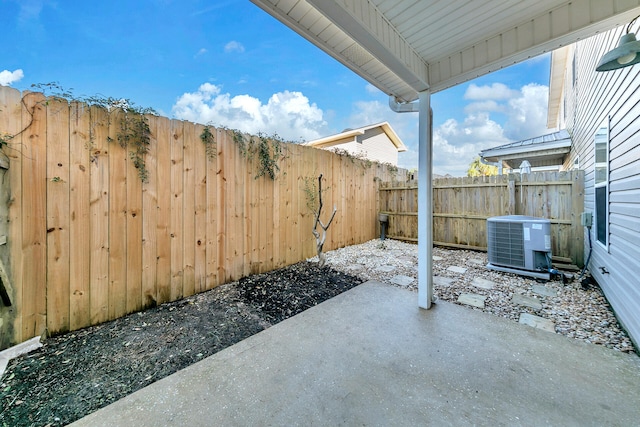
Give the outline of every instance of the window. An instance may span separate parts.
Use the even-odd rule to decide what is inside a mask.
[[[595,211],[595,226],[596,240],[606,247],[608,246],[608,194],[609,172],[609,119],[607,118],[596,132],[595,137]]]

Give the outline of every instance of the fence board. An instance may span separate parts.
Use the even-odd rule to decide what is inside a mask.
[[[24,312],[23,304],[22,247],[23,243],[22,228],[22,179],[23,141],[27,137],[20,131],[23,129],[21,95],[19,91],[12,89],[6,88],[0,91],[0,114],[0,133],[4,132],[8,135],[18,135],[9,141],[3,151],[9,159],[9,169],[5,174],[9,181],[8,208],[8,255],[8,261],[5,266],[11,276],[10,285],[13,292],[11,296],[13,310],[7,312],[0,329],[2,336],[0,340],[0,346],[7,347],[14,342],[19,342],[31,338],[23,335],[22,316]]]
[[[207,230],[207,163],[214,161],[214,159],[208,159],[203,143],[194,143],[194,225],[195,229],[193,238],[194,242],[194,292],[198,293],[207,289],[206,279],[207,275],[207,243],[208,237]],[[199,138],[205,127],[201,125],[196,125],[195,133]]]
[[[90,136],[88,132],[90,115],[87,106],[78,102],[72,102],[70,107],[69,150],[69,188],[70,192],[69,207],[70,216],[69,221],[69,238],[71,243],[69,251],[70,276],[69,280],[70,300],[70,310],[69,329],[74,330],[91,325],[90,302],[90,257],[85,255],[91,252],[90,239],[90,171],[91,165],[89,159]]]
[[[127,176],[128,151],[118,142],[118,135],[122,133],[119,122],[124,118],[124,113],[120,111],[113,111],[110,116],[108,149],[110,153],[109,158],[109,195],[108,208],[109,230],[109,296],[108,300],[109,318],[118,318],[126,313],[127,265]]]
[[[31,93],[25,96],[22,117],[22,123],[31,123],[23,134],[22,142],[23,146],[22,169],[22,213],[23,217],[22,228],[23,243],[22,252],[23,297],[22,306],[22,325],[24,337],[32,337],[41,335],[46,329],[46,278],[47,257],[46,214],[46,140],[47,130],[45,97],[41,94]]]
[[[16,308],[2,311],[3,335],[0,348],[19,342],[48,330],[52,333],[97,324],[136,310],[180,298],[250,274],[284,266],[315,255],[315,242],[311,232],[313,213],[307,211],[303,179],[323,174],[325,208],[322,219],[327,221],[334,204],[339,208],[324,247],[328,250],[374,238],[377,227],[377,180],[391,176],[384,168],[309,147],[285,144],[285,159],[281,159],[275,181],[266,176],[255,179],[259,162],[257,154],[251,162],[240,153],[229,130],[211,129],[216,137],[217,159],[207,160],[200,136],[203,126],[152,116],[147,117],[152,137],[145,160],[149,180],[142,182],[127,151],[117,142],[122,113],[74,102],[64,105],[62,116],[55,110],[60,106],[38,94],[21,93],[11,88],[0,87],[0,131],[17,136],[2,150],[9,158],[10,201],[8,211],[7,245],[0,245],[0,257],[7,255],[12,296]],[[33,124],[20,133],[31,121],[31,109],[35,110]],[[3,334],[14,329],[11,338]]]
[[[214,194],[216,202],[216,227],[217,269],[217,277],[216,284],[226,283],[228,263],[227,264],[226,253],[227,242],[226,235],[227,217],[229,214],[228,209],[224,209],[226,201],[227,163],[227,159],[232,158],[235,148],[230,142],[229,134],[227,130],[218,131],[220,148],[223,155],[218,159],[218,169],[216,172],[216,190]]]
[[[141,295],[141,304],[143,308],[153,307],[156,303],[157,293],[157,262],[158,196],[158,167],[157,163],[158,129],[158,122],[154,118],[150,118],[149,123],[149,129],[151,134],[151,138],[148,155],[146,157],[146,165],[149,174],[147,182],[143,183],[142,196],[142,258]]]
[[[50,333],[69,331],[70,326],[69,318],[70,314],[70,240],[69,229],[70,225],[69,208],[70,186],[69,160],[70,156],[69,137],[69,128],[70,122],[68,101],[61,99],[54,99],[49,102],[46,109],[47,113],[46,119],[47,123],[46,145],[47,155],[46,167],[47,227],[47,261],[46,265],[47,273],[47,328]]]
[[[183,242],[184,246],[183,253],[183,296],[189,296],[195,294],[195,251],[196,247],[195,226],[195,166],[196,144],[200,146],[204,145],[199,141],[199,137],[195,133],[195,127],[190,123],[185,123],[184,128],[184,144],[183,148],[184,168],[184,172],[183,183],[185,191],[183,191],[183,227],[184,231]]]
[[[139,175],[140,171],[134,166],[134,162],[129,159],[126,165],[126,206],[124,211],[126,224],[126,237],[124,240],[126,244],[126,302],[125,307],[126,313],[136,312],[142,308],[142,273],[143,263],[142,259],[143,253],[143,202],[142,198],[143,194],[143,184]],[[149,174],[149,166],[145,161],[145,169],[147,169],[147,180],[150,179]],[[131,146],[127,151],[131,151],[135,148]]]
[[[170,183],[171,193],[171,220],[170,224],[171,248],[171,300],[180,299],[183,295],[183,251],[184,245],[183,240],[184,236],[183,209],[183,181],[184,173],[183,168],[184,156],[183,152],[184,140],[184,123],[181,121],[171,121],[171,179]]]
[[[216,158],[208,160],[206,164],[206,289],[211,289],[221,282],[218,281],[218,263],[217,210],[218,202],[217,198],[218,178],[218,161],[222,158],[223,154],[221,150],[221,139],[222,131],[214,128],[212,132],[215,136],[216,146]]]
[[[156,122],[157,136],[157,184],[158,196],[157,219],[157,260],[156,264],[157,274],[157,304],[161,304],[171,300],[171,267],[172,263],[171,254],[172,245],[171,230],[171,223],[172,189],[171,185],[172,175],[171,153],[172,141],[171,124],[169,120],[163,117],[153,118]]]
[[[90,247],[91,251],[90,262],[90,307],[91,323],[95,324],[103,322],[109,319],[109,186],[109,153],[107,145],[108,131],[107,121],[109,116],[106,111],[97,107],[91,107],[89,111],[90,115],[90,130],[93,143],[90,152],[91,169],[90,196]]]
[[[522,176],[516,174],[488,177],[458,178],[443,178],[434,181],[433,210],[434,244],[479,250],[486,250],[486,219],[495,216],[514,214],[548,218],[551,224],[552,254],[556,260],[569,260],[577,265],[582,265],[584,252],[583,243],[583,233],[578,214],[583,210],[584,174],[581,170],[572,172],[534,173]],[[417,241],[417,184],[409,183],[401,186],[383,185],[380,190],[380,211],[390,214],[388,236],[409,241]]]

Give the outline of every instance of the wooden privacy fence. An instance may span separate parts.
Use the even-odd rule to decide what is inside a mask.
[[[552,253],[555,261],[582,266],[584,261],[583,230],[580,221],[580,215],[583,210],[584,171],[548,172],[481,177],[444,178],[433,180],[433,222],[434,244],[439,245],[478,250],[487,250],[486,219],[493,216],[512,215],[525,215],[549,219],[551,224]],[[380,188],[380,211],[389,214],[388,237],[417,242],[417,182],[392,182],[382,184]]]
[[[362,242],[377,237],[377,188],[381,180],[391,180],[397,170],[305,146],[285,144],[274,181],[267,176],[256,178],[260,158],[248,158],[227,129],[210,129],[215,139],[215,158],[209,158],[201,137],[205,126],[148,115],[150,139],[145,160],[149,178],[143,183],[126,149],[117,144],[118,125],[104,108],[52,98],[36,93],[21,93],[14,89],[0,86],[0,135],[6,143],[1,149],[9,163],[0,161],[5,197],[0,198],[0,219],[4,219],[5,229],[0,228],[0,266],[7,272],[0,284],[7,292],[10,305],[0,301],[0,348],[43,334],[73,330],[102,322],[164,302],[176,300],[252,274],[276,269],[314,256],[313,215],[308,209],[303,184],[322,173],[327,216],[334,204],[339,209],[327,236],[325,251]]]

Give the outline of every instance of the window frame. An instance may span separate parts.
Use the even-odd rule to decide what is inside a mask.
[[[597,129],[594,135],[594,232],[595,242],[608,251],[609,247],[609,193],[610,171],[610,118],[608,115]],[[605,144],[604,151],[605,159],[598,162],[598,144]],[[599,200],[598,193],[604,192],[604,201]],[[598,140],[598,135],[603,135],[601,143]],[[603,207],[599,207],[599,201],[604,203]],[[604,173],[597,173],[604,168]],[[602,229],[598,226],[601,224],[605,227]],[[599,182],[599,175],[603,175],[602,176]],[[601,214],[605,218],[600,218]],[[601,133],[604,128],[605,131]],[[600,239],[603,237],[604,241]]]

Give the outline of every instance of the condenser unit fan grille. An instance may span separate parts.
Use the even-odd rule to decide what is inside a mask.
[[[488,240],[489,246],[488,255],[490,264],[510,266],[518,268],[525,268],[525,263],[524,248],[523,223],[519,222],[488,222]]]

